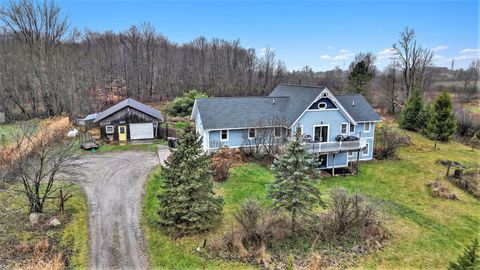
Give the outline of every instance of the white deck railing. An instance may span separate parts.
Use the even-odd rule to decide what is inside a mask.
[[[357,141],[323,142],[306,142],[307,151],[311,153],[333,153],[338,152],[353,151],[361,149],[366,147],[367,142],[365,138],[361,138]]]

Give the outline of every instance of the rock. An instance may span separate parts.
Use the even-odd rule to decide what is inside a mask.
[[[35,226],[39,224],[41,221],[45,219],[45,214],[39,213],[31,213],[29,217],[29,219],[31,226]]]
[[[53,218],[49,223],[49,226],[53,227],[57,227],[57,226],[61,225],[61,223],[57,218]]]

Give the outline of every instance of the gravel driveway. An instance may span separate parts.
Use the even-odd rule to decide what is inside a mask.
[[[168,147],[159,147],[159,154],[148,152],[117,152],[89,155],[82,157],[85,168],[86,180],[83,184],[88,198],[90,246],[90,269],[144,269],[148,267],[148,262],[145,251],[142,231],[140,225],[144,187],[147,176],[159,162],[159,156],[161,160],[169,155]]]

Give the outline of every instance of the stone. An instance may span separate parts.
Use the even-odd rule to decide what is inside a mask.
[[[29,217],[29,219],[31,226],[35,226],[39,224],[45,218],[45,214],[39,213],[31,213]]]
[[[61,223],[57,218],[53,218],[49,223],[49,226],[54,227],[60,226],[61,224]]]

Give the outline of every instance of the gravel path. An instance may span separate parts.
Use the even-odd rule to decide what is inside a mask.
[[[82,159],[85,168],[86,180],[83,184],[88,198],[90,243],[91,252],[90,265],[91,269],[144,269],[148,267],[148,262],[145,251],[143,234],[140,225],[144,187],[147,176],[159,162],[169,154],[168,147],[159,147],[158,155],[150,152],[115,152],[91,155],[85,155]]]

